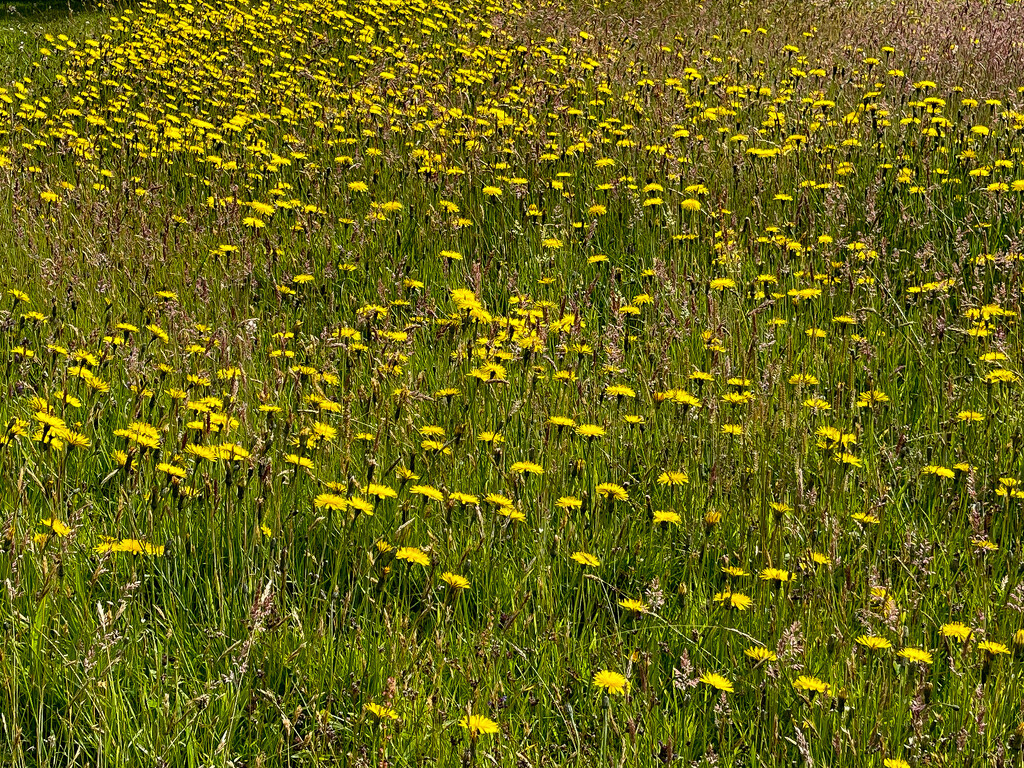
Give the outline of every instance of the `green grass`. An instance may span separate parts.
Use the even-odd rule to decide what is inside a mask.
[[[141,4],[111,13],[22,10],[0,55],[0,364],[5,368],[0,406],[0,764],[19,766],[527,765],[550,766],[1016,765],[1020,760],[1024,589],[1021,585],[1021,162],[1024,116],[1013,57],[1013,5],[970,7],[959,18],[974,47],[936,54],[942,3],[822,10],[811,30],[804,5],[714,3],[682,12],[672,6],[371,3]],[[459,725],[470,713],[494,720],[498,732],[476,735]],[[602,670],[628,679],[627,696],[594,684]]]
[[[87,3],[23,2],[6,2],[0,12],[0,69],[10,78],[33,72],[42,35],[49,34],[55,36],[63,34],[75,39],[84,39],[106,29],[106,16]]]

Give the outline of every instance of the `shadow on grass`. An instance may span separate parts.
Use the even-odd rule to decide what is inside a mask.
[[[99,11],[96,0],[0,0],[0,85],[25,76],[35,76],[40,48],[47,44],[42,40],[45,34],[59,35],[64,33],[73,39],[98,34],[105,26],[105,17],[111,10]]]
[[[78,0],[17,0],[4,2],[0,0],[0,22],[11,22],[27,24],[34,24],[67,19],[82,14],[90,13],[95,11],[95,4]]]

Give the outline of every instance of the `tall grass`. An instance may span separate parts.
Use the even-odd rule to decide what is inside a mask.
[[[460,2],[144,3],[113,13],[102,32],[41,36],[0,89],[0,240],[4,261],[0,315],[3,548],[0,558],[0,761],[16,766],[241,765],[1015,765],[1020,761],[1024,589],[1021,585],[1021,131],[1016,4],[984,3],[961,11],[975,53],[936,31],[942,4],[831,7],[730,3],[693,7]]]

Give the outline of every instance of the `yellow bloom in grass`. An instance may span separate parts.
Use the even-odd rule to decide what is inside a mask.
[[[142,554],[160,556],[164,554],[165,547],[162,545],[156,545],[146,542],[133,539],[125,539],[121,540],[109,540],[101,542],[96,548],[96,552],[103,553],[107,552],[116,553],[128,553],[142,555]]]
[[[856,512],[851,515],[853,519],[864,524],[875,525],[879,524],[880,522],[879,518],[872,514],[860,512]]]
[[[866,635],[861,635],[855,639],[855,642],[873,651],[890,649],[892,646],[891,642],[882,637]]]
[[[46,518],[40,521],[40,525],[47,528],[54,533],[62,537],[69,535],[71,530],[66,524],[61,521],[54,518]]]
[[[511,506],[507,507],[503,506],[498,508],[498,514],[509,518],[516,521],[524,521],[526,518],[525,514],[521,511]]]
[[[606,430],[601,426],[593,424],[581,424],[574,429],[577,435],[590,439],[594,439],[606,436]]]
[[[396,559],[402,560],[418,564],[425,567],[429,566],[430,562],[429,556],[424,552],[418,548],[414,547],[400,547],[395,554]]]
[[[985,641],[978,643],[978,649],[984,652],[988,656],[992,656],[1010,653],[1009,648],[1003,644],[991,641]]]
[[[489,735],[499,733],[499,728],[496,722],[484,716],[473,714],[460,720],[459,725],[470,732],[471,737],[475,738],[482,734]]]
[[[535,463],[527,461],[521,461],[513,464],[510,469],[513,473],[522,474],[537,474],[539,475],[544,473],[543,467]]]
[[[365,705],[365,709],[372,714],[379,720],[383,720],[387,719],[392,720],[398,720],[399,718],[397,714],[393,709],[373,703],[369,703]]]
[[[493,493],[487,495],[484,500],[500,508],[509,508],[513,506],[513,501],[509,498],[499,494]]]
[[[426,498],[441,502],[444,501],[444,495],[440,490],[428,485],[412,485],[409,490],[412,494],[420,495]]]
[[[353,496],[347,500],[348,506],[368,516],[374,516],[374,506],[372,502],[360,496]]]
[[[467,589],[471,586],[469,580],[462,576],[451,572],[445,572],[441,575],[441,579],[451,587],[457,589]]]
[[[681,522],[681,518],[679,514],[670,510],[655,510],[653,519],[656,524],[660,523],[667,524],[678,524]]]
[[[584,551],[577,551],[571,555],[571,559],[582,565],[590,567],[597,567],[601,565],[601,561],[593,555]]]
[[[582,500],[571,496],[562,496],[556,502],[556,506],[565,510],[576,509],[580,509],[582,506]]]
[[[973,629],[959,622],[943,624],[940,629],[940,633],[945,637],[953,638],[961,642],[966,642],[973,632]]]
[[[777,660],[777,654],[766,648],[757,646],[753,646],[744,650],[744,654],[755,664],[760,664]]]
[[[786,582],[795,579],[794,575],[788,571],[776,568],[765,568],[760,572],[759,577],[761,580],[768,581]]]
[[[884,768],[910,768],[910,764],[906,761],[898,758],[886,758],[883,762]]]
[[[713,598],[713,602],[723,603],[728,609],[740,611],[740,612],[748,610],[754,603],[753,599],[746,595],[741,593],[726,590],[715,594]]]
[[[897,655],[911,663],[930,665],[933,663],[933,657],[931,653],[925,650],[911,647],[907,647],[900,650]]]
[[[502,195],[502,191],[500,188],[493,186],[485,186],[482,191],[485,196],[490,197],[499,197]]]
[[[597,493],[603,497],[620,501],[628,501],[628,493],[622,486],[612,483],[602,483],[596,486]]]
[[[361,489],[364,494],[375,497],[381,500],[388,498],[392,498],[397,496],[397,492],[389,486],[380,484],[370,483]]]
[[[314,502],[314,506],[318,509],[327,509],[337,511],[344,511],[348,506],[348,501],[343,497],[339,495],[327,493],[322,493],[315,497]]]
[[[605,390],[605,395],[609,397],[614,397],[619,398],[624,397],[631,398],[635,398],[636,395],[635,390],[630,387],[623,385],[609,385]]]
[[[661,473],[657,480],[658,484],[663,485],[676,486],[688,483],[688,477],[685,472],[677,471],[668,471]]]
[[[309,458],[297,455],[298,454],[287,454],[284,458],[286,462],[298,466],[305,467],[311,469],[313,468],[313,463]]]
[[[727,289],[735,288],[736,284],[735,280],[728,278],[718,278],[711,281],[710,288],[714,290],[723,291]]]
[[[624,695],[629,690],[629,681],[621,674],[607,670],[603,670],[596,673],[593,678],[593,686],[605,689],[609,695]]]
[[[811,693],[817,693],[828,694],[829,690],[828,684],[815,677],[811,676],[801,675],[793,682],[793,686],[796,690]]]
[[[734,692],[733,684],[726,678],[722,675],[715,673],[707,673],[700,678],[699,681],[716,689],[725,692],[730,693]]]
[[[650,607],[640,600],[630,599],[624,599],[619,601],[618,605],[627,610],[640,614],[647,613]]]
[[[741,567],[735,566],[722,566],[721,571],[727,575],[735,577],[739,577],[748,576],[749,574],[746,570]]]

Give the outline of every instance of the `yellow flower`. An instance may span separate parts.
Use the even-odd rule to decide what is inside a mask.
[[[63,537],[70,534],[71,530],[66,524],[54,518],[46,518],[40,521],[40,525],[45,527],[59,536]]]
[[[397,713],[393,709],[373,703],[369,703],[365,705],[365,709],[380,720],[388,719],[393,720],[399,720]]]
[[[642,614],[649,612],[649,606],[640,600],[632,599],[624,599],[619,601],[619,605],[627,610]]]
[[[462,576],[451,572],[445,572],[441,575],[441,579],[453,588],[460,589],[469,589],[470,584],[469,580]]]
[[[396,559],[403,560],[426,567],[430,565],[430,559],[428,555],[417,547],[400,547],[395,554]]]
[[[624,695],[629,690],[629,682],[625,677],[618,673],[607,670],[603,670],[596,673],[593,678],[593,686],[604,689],[611,695]]]
[[[582,565],[590,567],[597,567],[601,565],[601,561],[593,555],[583,551],[577,551],[571,555],[571,559]]]
[[[681,522],[681,518],[679,514],[670,510],[655,510],[653,516],[653,520],[656,524],[661,523],[666,524],[678,524]]]
[[[821,693],[826,694],[830,691],[828,684],[813,676],[809,676],[801,675],[793,682],[793,686],[796,690],[813,693]]]
[[[741,612],[747,610],[752,606],[754,601],[747,595],[740,593],[727,590],[715,594],[713,598],[713,602],[723,603],[727,608],[736,610]]]
[[[861,635],[855,639],[855,642],[871,650],[884,650],[892,648],[891,642],[882,637],[865,635]]]
[[[575,428],[576,434],[589,439],[593,439],[606,436],[606,432],[604,428],[598,425],[590,424],[581,424]]]
[[[760,664],[766,662],[777,661],[777,654],[766,648],[757,646],[753,646],[744,650],[744,654],[756,664]]]
[[[460,720],[459,725],[470,732],[471,737],[475,738],[482,734],[495,734],[499,732],[499,728],[496,722],[481,715],[473,714]]]
[[[622,486],[612,483],[602,483],[597,485],[596,490],[598,494],[604,497],[620,501],[628,501],[628,493]]]
[[[897,655],[911,663],[929,665],[933,663],[933,657],[931,653],[922,649],[910,647],[905,647],[899,651]]]
[[[717,673],[707,673],[699,679],[700,682],[724,692],[733,693],[734,689],[733,684],[724,676]]]
[[[978,643],[978,649],[987,655],[992,656],[1010,653],[1009,648],[1003,644],[991,641],[985,641]]]
[[[544,473],[543,467],[535,463],[527,461],[522,461],[511,464],[510,471],[519,474],[525,474],[527,473],[539,475]]]
[[[322,493],[315,497],[314,502],[314,506],[319,509],[325,508],[330,510],[339,511],[344,511],[348,506],[348,501],[343,497],[339,495],[327,493]]]
[[[428,485],[414,485],[409,488],[409,493],[423,496],[423,497],[437,501],[444,501],[444,495],[440,490]]]
[[[668,471],[661,473],[657,480],[658,484],[663,485],[676,486],[688,483],[689,482],[687,474],[685,472],[677,471]]]
[[[945,637],[950,637],[962,642],[966,642],[974,630],[959,622],[943,624],[940,629],[940,633]]]
[[[397,492],[389,486],[380,484],[370,483],[361,489],[362,493],[371,496],[373,496],[381,500],[388,498],[393,498],[397,496]]]

